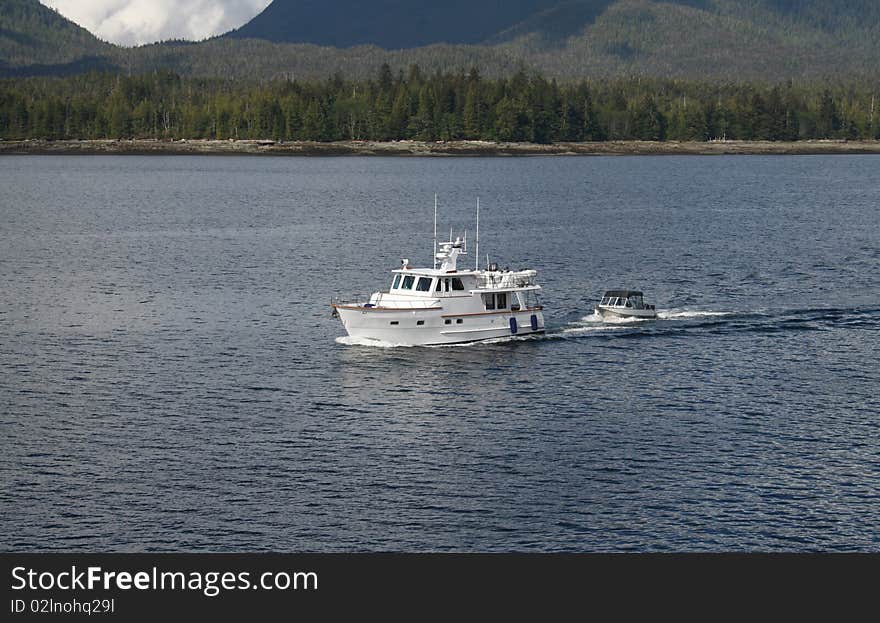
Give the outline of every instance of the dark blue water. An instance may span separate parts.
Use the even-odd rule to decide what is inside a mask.
[[[874,157],[540,158],[506,159],[2,157],[0,165],[0,550],[347,551],[880,550],[880,160]],[[347,344],[327,305],[332,294],[384,288],[402,256],[422,265],[430,258],[433,192],[440,193],[441,229],[472,227],[474,199],[481,196],[481,249],[503,266],[538,268],[550,331],[547,337],[447,348],[373,348]],[[605,326],[591,317],[592,305],[611,287],[641,288],[663,313],[657,322]]]

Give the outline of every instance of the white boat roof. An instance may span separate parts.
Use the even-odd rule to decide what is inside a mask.
[[[413,275],[429,276],[434,277],[438,276],[443,277],[447,276],[478,275],[484,271],[465,270],[447,271],[447,270],[428,268],[399,268],[392,271],[394,273]]]

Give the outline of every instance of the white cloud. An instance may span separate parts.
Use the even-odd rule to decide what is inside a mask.
[[[200,40],[241,26],[270,4],[271,0],[39,0],[44,4],[56,9],[63,15],[103,39],[122,45],[136,45],[170,39]]]

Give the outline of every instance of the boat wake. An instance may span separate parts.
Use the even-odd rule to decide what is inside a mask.
[[[716,318],[736,315],[737,312],[710,311],[676,310],[667,310],[657,312],[657,318],[629,318],[609,316],[605,317],[596,312],[582,318],[574,324],[588,325],[615,326],[636,326],[647,323],[652,324],[658,321],[671,320],[691,320],[707,318]]]
[[[735,315],[735,312],[703,311],[694,311],[682,310],[680,311],[671,310],[667,311],[659,311],[657,315],[659,320],[671,320],[694,319],[705,318],[722,317]]]
[[[363,346],[375,348],[409,348],[414,347],[411,345],[387,342],[383,341],[363,338],[357,338],[349,336],[343,336],[335,338],[335,343],[346,346]]]
[[[588,336],[601,337],[642,337],[689,333],[697,331],[722,334],[737,332],[748,332],[761,334],[800,331],[822,331],[838,327],[879,329],[880,325],[880,309],[870,308],[839,309],[827,308],[808,309],[732,311],[672,309],[658,312],[658,319],[609,318],[593,313],[563,325],[548,328],[546,333],[537,335],[507,336],[474,342],[432,346],[428,348],[470,348],[533,341],[582,338]],[[335,342],[344,345],[367,346],[377,348],[413,347],[406,345],[346,337],[338,337]]]
[[[868,327],[877,328],[880,324],[880,310],[871,308],[836,309],[832,308],[817,308],[813,309],[764,309],[749,311],[729,311],[676,309],[659,311],[657,319],[637,319],[605,318],[595,313],[586,316],[548,333],[548,337],[568,338],[590,335],[620,335],[625,337],[668,335],[698,331],[721,334],[734,332],[773,333],[800,331],[822,331],[837,327]]]
[[[467,348],[526,341],[539,340],[544,338],[545,334],[528,334],[524,335],[513,335],[468,342],[462,342],[446,344],[418,345],[394,343],[378,340],[360,338],[356,338],[349,336],[343,336],[335,338],[335,343],[345,346],[356,346],[387,349],[400,348],[428,348],[435,349],[458,348]]]
[[[693,321],[707,320],[713,322],[724,318],[737,316],[737,312],[702,310],[673,309],[669,310],[658,311],[657,318],[635,318],[605,317],[596,312],[583,317],[549,335],[557,334],[566,337],[573,337],[598,332],[618,331],[628,329],[657,329],[670,322]]]

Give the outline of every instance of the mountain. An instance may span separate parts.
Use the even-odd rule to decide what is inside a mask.
[[[414,48],[434,44],[493,44],[512,39],[519,35],[540,32],[561,38],[577,34],[610,6],[615,4],[615,0],[452,0],[441,2],[430,0],[375,0],[368,2],[353,0],[274,0],[264,11],[242,27],[229,33],[226,37],[263,39],[275,42],[304,43],[344,48],[362,45],[373,45],[386,49]]]
[[[103,42],[35,0],[0,0],[0,76],[66,74],[93,69],[124,69],[132,74],[167,68],[182,75],[250,80],[280,77],[303,79],[324,78],[335,73],[354,78],[373,76],[380,65],[387,62],[396,74],[417,63],[426,71],[466,71],[474,65],[487,77],[509,75],[521,67],[558,79],[630,75],[739,81],[822,80],[850,77],[874,80],[880,73],[880,0],[447,0],[443,2],[424,0],[274,0],[262,13],[237,30],[202,43],[168,42],[126,49]]]
[[[113,46],[101,41],[87,31],[36,0],[0,0],[0,72],[10,75],[21,73],[28,75],[41,74],[67,74],[99,68],[108,68],[109,63],[103,56],[111,51]]]
[[[876,27],[880,19],[880,4],[875,0],[492,0],[375,0],[368,2],[353,0],[274,0],[266,9],[242,27],[229,33],[226,37],[262,39],[278,43],[303,43],[342,48],[371,44],[386,49],[414,48],[434,44],[496,44],[524,37],[538,37],[546,42],[561,43],[570,38],[593,34],[588,31],[600,16],[620,10],[630,14],[677,13],[685,18],[698,16],[740,20],[743,27],[768,28],[766,33],[772,37],[790,32],[796,36],[807,30],[841,34],[863,29],[866,21]],[[686,21],[679,36],[688,37]]]
[[[551,0],[447,0],[440,2],[425,0],[375,0],[368,2],[353,0],[275,0],[261,13],[241,28],[226,35],[231,37],[264,39],[276,42],[305,43],[342,48],[368,44],[388,49],[413,48],[435,43],[476,44],[484,42],[500,31],[509,28],[539,10],[555,3]]]

